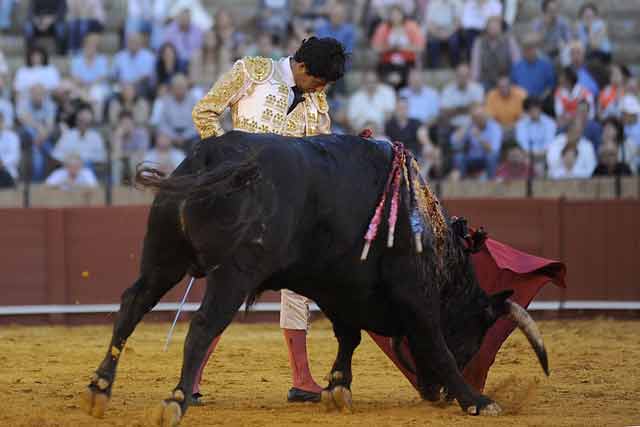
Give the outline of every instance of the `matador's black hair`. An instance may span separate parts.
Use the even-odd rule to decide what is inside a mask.
[[[348,56],[340,42],[333,38],[329,37],[323,38],[311,37],[302,41],[302,44],[293,57],[295,61],[306,64],[307,72],[311,75],[325,80],[328,82],[334,82],[340,79],[344,75]]]

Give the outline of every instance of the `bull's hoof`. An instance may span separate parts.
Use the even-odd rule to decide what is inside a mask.
[[[92,384],[85,389],[80,398],[81,399],[80,406],[85,413],[97,418],[103,418],[105,412],[109,401],[109,397],[107,393]]]
[[[321,400],[326,411],[330,411],[337,410],[343,413],[353,413],[352,394],[348,388],[343,386],[335,386],[333,389],[324,389],[321,395]]]
[[[175,427],[179,426],[182,416],[182,410],[180,404],[174,400],[164,400],[155,410],[152,418],[153,422],[152,426],[161,427]]]
[[[469,406],[467,409],[467,413],[471,415],[494,416],[499,416],[502,411],[501,407],[495,402],[492,402],[487,405],[479,409],[476,405]]]

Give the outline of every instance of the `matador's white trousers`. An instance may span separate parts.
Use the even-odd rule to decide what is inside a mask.
[[[281,289],[281,296],[280,321],[280,326],[282,329],[303,330],[308,330],[310,315],[309,305],[311,301],[305,297],[287,289]]]

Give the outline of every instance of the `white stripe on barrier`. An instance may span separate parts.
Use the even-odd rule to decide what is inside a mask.
[[[119,309],[119,304],[76,304],[74,305],[44,305],[0,306],[0,315],[30,315],[53,314],[80,314],[103,313],[116,313]],[[261,302],[254,304],[249,311],[264,312],[278,312],[280,309],[280,303]],[[176,311],[179,305],[178,303],[158,303],[152,311]],[[183,308],[183,311],[192,312],[198,310],[200,303],[186,303]],[[319,311],[317,304],[311,304],[309,308],[313,311]],[[245,306],[244,303],[239,310],[244,310]]]
[[[0,315],[32,315],[55,314],[80,314],[103,313],[114,313],[118,311],[120,304],[77,304],[75,305],[44,305],[0,306]],[[640,310],[640,301],[576,301],[542,301],[532,302],[528,309],[532,311],[580,310]],[[261,312],[278,312],[280,308],[280,303],[274,302],[260,302],[253,305],[250,311]],[[176,311],[179,305],[178,303],[159,303],[152,311]],[[193,312],[199,308],[200,303],[186,303],[182,311]],[[314,311],[319,311],[317,304],[311,304],[310,309]],[[244,310],[244,303],[239,310]]]

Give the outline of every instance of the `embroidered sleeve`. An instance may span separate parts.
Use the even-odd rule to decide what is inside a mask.
[[[220,117],[226,108],[239,100],[242,96],[251,82],[247,76],[244,65],[242,61],[237,61],[234,65],[231,70],[222,75],[209,91],[195,106],[192,112],[193,121],[202,139],[221,135],[224,131],[220,123]]]

